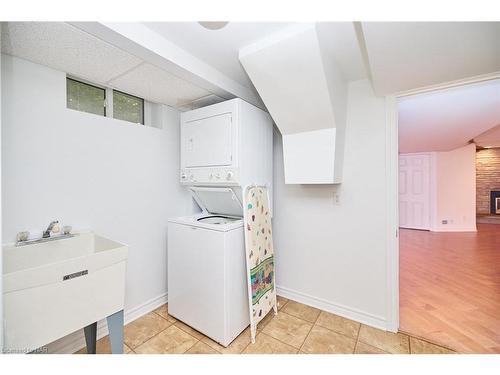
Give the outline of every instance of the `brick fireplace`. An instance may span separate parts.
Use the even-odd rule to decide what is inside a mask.
[[[500,191],[492,191],[490,194],[490,213],[500,215]]]
[[[483,215],[493,214],[495,205],[497,195],[493,192],[500,192],[500,148],[495,148],[493,149],[489,149],[479,150],[476,154],[476,209],[478,214]]]

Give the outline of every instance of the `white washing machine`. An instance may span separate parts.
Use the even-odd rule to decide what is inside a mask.
[[[197,215],[170,219],[168,225],[168,262],[169,314],[199,331],[224,346],[229,345],[249,324],[249,315],[246,276],[244,238],[241,202],[231,188],[193,188],[191,190],[198,204],[203,208],[203,212]]]

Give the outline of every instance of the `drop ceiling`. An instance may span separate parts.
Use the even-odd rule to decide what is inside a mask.
[[[196,86],[187,83],[183,80],[151,64],[143,63],[126,73],[110,80],[109,84],[115,87],[119,87],[126,92],[134,92],[141,97],[148,98],[154,102],[165,103],[177,107],[182,106],[197,99],[210,95],[210,92]]]
[[[103,85],[115,88],[146,99],[151,101],[185,109],[187,104],[205,97],[213,97],[212,93],[151,64],[111,44],[93,36],[71,25],[61,22],[7,22],[2,24],[2,39],[1,52],[28,60],[65,72],[69,75]]]
[[[500,124],[500,80],[492,80],[465,86],[462,86],[424,94],[405,97],[399,101],[399,136],[400,152],[406,153],[415,152],[447,151],[464,146],[471,140]],[[485,143],[486,135],[480,139]]]

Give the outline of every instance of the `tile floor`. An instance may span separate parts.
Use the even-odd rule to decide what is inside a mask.
[[[255,344],[251,344],[249,328],[244,331],[226,348],[169,315],[167,304],[126,325],[124,335],[124,352],[130,354],[280,354],[391,354],[442,354],[455,353],[451,350],[401,333],[390,333],[361,324],[339,316],[293,301],[278,296],[279,312],[277,316],[271,311],[259,325]],[[97,353],[110,353],[109,340],[107,336],[97,342]],[[86,353],[85,348],[76,353]]]

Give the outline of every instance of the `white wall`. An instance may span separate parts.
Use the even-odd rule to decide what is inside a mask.
[[[2,286],[3,277],[0,277],[0,355],[3,351],[3,325],[4,327],[3,320],[3,284]],[[0,125],[2,124],[2,84],[1,73],[0,76]],[[0,164],[1,166],[1,159],[2,149],[1,144],[2,136],[2,127],[0,126]],[[0,247],[0,270],[3,270],[2,260],[3,258],[3,251]],[[2,199],[0,199],[0,228],[2,225]],[[2,183],[1,172],[0,175],[0,197],[2,197],[1,190],[1,181]],[[0,73],[2,66],[2,54],[0,54]],[[0,230],[0,245],[2,242],[2,234]],[[1,25],[0,21],[0,44],[1,42]]]
[[[321,308],[370,324],[384,328],[388,327],[388,307],[387,266],[387,192],[388,184],[386,162],[386,122],[385,99],[374,95],[369,81],[350,82],[348,89],[348,105],[344,160],[343,183],[339,185],[310,186],[304,185],[284,185],[281,137],[276,133],[274,145],[274,196],[275,204],[274,232],[278,293]],[[335,203],[334,196],[339,193],[339,203]]]
[[[191,199],[178,182],[179,154],[179,129],[178,114],[164,107],[166,128],[160,129],[136,125],[121,121],[67,109],[65,74],[27,61],[3,55],[2,68],[3,109],[2,120],[3,242],[13,242],[18,231],[34,229],[43,230],[53,218],[77,228],[88,228],[100,234],[129,245],[126,291],[126,310],[132,310],[153,299],[166,296],[167,288],[167,217],[186,214],[192,210]]]
[[[476,148],[475,144],[471,144],[448,152],[436,152],[436,159],[435,177],[436,181],[435,216],[433,231],[476,231],[476,179],[475,160]],[[442,224],[442,220],[447,220],[449,224]]]
[[[476,231],[476,181],[475,158],[476,148],[475,143],[446,152],[439,152],[417,153],[429,155],[430,163],[430,193],[429,198],[430,230],[440,232],[453,232]],[[443,220],[447,220],[447,224],[442,224]],[[414,155],[411,153],[405,154],[400,155]]]

